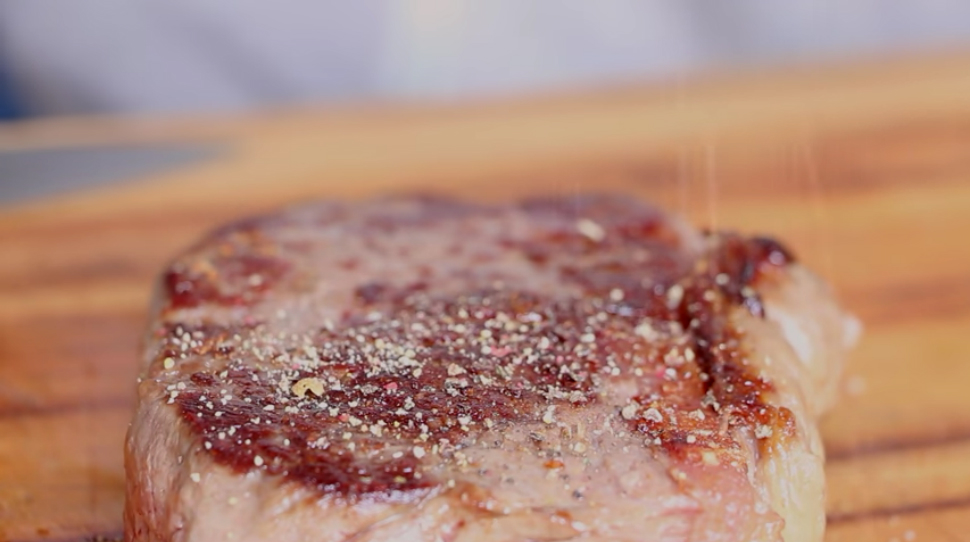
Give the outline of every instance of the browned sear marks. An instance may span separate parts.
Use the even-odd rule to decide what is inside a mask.
[[[628,404],[616,407],[616,424],[642,436],[643,445],[660,447],[673,455],[735,446],[728,429],[747,423],[759,437],[791,430],[791,413],[764,400],[772,386],[748,368],[743,334],[735,328],[730,313],[740,306],[757,316],[764,316],[756,281],[793,260],[788,251],[774,240],[717,233],[698,239],[699,248],[688,250],[676,228],[656,210],[616,198],[530,201],[513,210],[537,224],[528,238],[494,238],[492,242],[539,269],[552,267],[562,284],[579,287],[580,295],[539,292],[509,284],[470,281],[461,293],[440,293],[432,281],[395,285],[362,276],[340,321],[319,325],[308,333],[269,335],[259,323],[241,321],[233,327],[173,325],[161,331],[166,337],[159,358],[217,355],[224,361],[217,369],[198,371],[168,386],[181,417],[216,460],[243,472],[256,468],[348,497],[415,491],[441,484],[423,465],[430,461],[466,462],[462,450],[486,434],[517,424],[553,424],[561,412],[610,401],[606,394],[613,379],[633,380],[637,392]],[[300,253],[258,254],[230,249],[209,260],[178,262],[164,278],[170,311],[209,304],[235,306],[272,302],[274,285],[300,266]],[[449,222],[475,212],[499,221],[503,214],[494,208],[429,200],[429,214],[379,218],[374,227],[382,233]]]

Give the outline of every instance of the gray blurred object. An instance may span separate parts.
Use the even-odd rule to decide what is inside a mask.
[[[0,205],[42,196],[53,195],[72,190],[101,185],[149,175],[201,162],[217,156],[222,149],[216,145],[171,145],[120,147],[93,147],[0,151]]]
[[[23,104],[35,114],[176,112],[237,109],[300,102],[416,98],[448,98],[541,90],[549,87],[598,85],[637,79],[677,76],[706,69],[807,61],[837,56],[902,51],[970,42],[970,2],[959,0],[449,0],[334,0],[265,2],[253,0],[87,0],[78,3],[55,0],[0,0],[0,63],[5,63]]]

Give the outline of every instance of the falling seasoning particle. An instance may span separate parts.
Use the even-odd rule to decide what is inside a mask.
[[[420,459],[426,455],[424,448],[419,446],[415,446],[413,449],[413,454],[416,458]]]
[[[720,462],[715,452],[707,450],[701,452],[702,461],[705,465],[712,466],[719,466]]]
[[[264,461],[262,457],[258,455],[256,455],[253,460],[256,467],[261,467],[264,463]]]
[[[583,218],[576,222],[576,229],[584,236],[596,242],[602,241],[605,237],[606,233],[604,229],[597,223],[591,220]]]
[[[298,381],[292,386],[291,391],[300,398],[305,397],[308,391],[318,397],[322,397],[324,390],[324,383],[316,377],[308,377]]]
[[[658,338],[659,334],[657,332],[649,322],[645,321],[639,324],[634,330],[636,334],[644,338],[651,340]]]
[[[194,472],[190,474],[190,478],[192,481],[196,483],[200,483],[201,479],[200,473]]]
[[[619,288],[613,288],[609,294],[610,299],[615,302],[623,301],[625,294],[623,290]]]
[[[771,436],[773,432],[771,427],[763,424],[759,424],[755,430],[755,437],[759,439],[764,439]]]
[[[659,410],[655,408],[650,408],[645,412],[644,416],[648,421],[652,421],[658,423],[663,422],[663,417]]]
[[[684,294],[684,288],[680,284],[676,284],[671,286],[667,292],[667,306],[672,309],[673,309],[679,306],[683,298]]]

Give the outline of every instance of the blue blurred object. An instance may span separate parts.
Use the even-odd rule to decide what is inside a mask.
[[[221,144],[210,143],[206,144],[170,144],[143,146],[86,146],[79,148],[55,148],[14,150],[0,150],[0,207],[10,203],[87,188],[103,187],[111,183],[141,178],[208,161],[220,155],[225,149]]]
[[[2,65],[0,65],[0,120],[9,120],[18,118],[22,116],[23,112],[19,107],[14,95],[10,80],[4,70]]]

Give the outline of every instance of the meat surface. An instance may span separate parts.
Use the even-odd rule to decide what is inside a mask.
[[[856,331],[825,286],[774,240],[724,232],[702,233],[653,207],[619,196],[581,196],[485,206],[423,196],[309,205],[223,227],[174,260],[161,279],[141,365],[137,410],[127,438],[125,532],[127,541],[512,542],[541,541],[818,541],[824,529],[823,451],[815,422],[832,401],[841,361]]]

